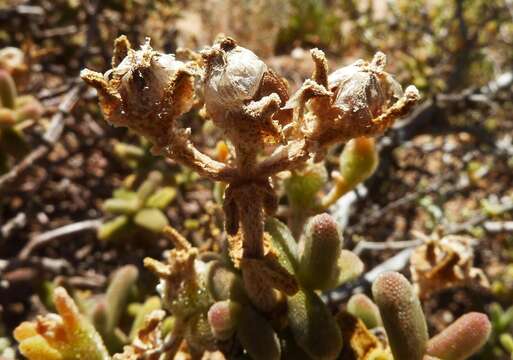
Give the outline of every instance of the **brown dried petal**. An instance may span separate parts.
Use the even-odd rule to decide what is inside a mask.
[[[410,260],[410,267],[416,291],[421,298],[424,298],[435,292],[448,288],[460,286],[472,286],[476,285],[486,287],[490,286],[488,281],[481,269],[473,267],[473,262],[474,256],[472,246],[472,239],[467,237],[450,235],[439,240],[435,239],[430,241],[426,244],[416,248]]]

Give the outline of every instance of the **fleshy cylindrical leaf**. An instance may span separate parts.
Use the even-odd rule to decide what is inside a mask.
[[[5,108],[14,109],[15,107],[15,102],[17,95],[15,82],[11,76],[7,71],[0,69],[0,105]]]
[[[300,290],[296,295],[287,298],[288,304],[288,314],[289,326],[298,345],[310,356],[315,359],[336,359],[342,350],[343,340],[340,330],[334,318],[329,311],[329,310],[316,293],[310,290]]]
[[[206,275],[207,279],[206,284],[208,291],[215,301],[229,300],[228,299],[236,301],[239,303],[246,304],[250,302],[245,291],[242,278],[218,261],[213,261],[209,263]]]
[[[375,170],[379,161],[378,155],[375,144],[375,140],[372,138],[360,137],[349,141],[346,145],[340,157],[340,172],[341,176],[345,181],[349,187],[354,188],[359,183],[368,178]]]
[[[98,238],[103,241],[107,241],[117,237],[118,235],[122,234],[125,230],[129,228],[129,222],[128,217],[124,215],[120,215],[113,219],[104,223],[99,227],[98,232]]]
[[[112,198],[106,200],[103,205],[104,210],[109,213],[114,214],[127,214],[127,215],[135,213],[139,209],[140,205],[139,201],[135,198],[128,199],[122,198]]]
[[[372,287],[372,292],[375,301],[378,306],[392,351],[395,360],[422,360],[424,355],[428,338],[427,326],[420,302],[414,291],[413,287],[404,276],[396,272],[387,272],[382,274],[377,278]]]
[[[7,128],[13,126],[16,122],[16,115],[14,111],[10,109],[6,108],[0,108],[0,129],[3,128]]]
[[[106,293],[107,311],[108,316],[107,327],[107,332],[113,332],[119,321],[127,303],[130,292],[138,277],[138,269],[132,265],[127,265],[118,269],[114,274]]]
[[[241,309],[237,329],[237,337],[244,348],[253,360],[279,360],[281,357],[281,348],[278,336],[266,319],[265,319],[249,306],[245,306]]]
[[[134,217],[134,223],[150,231],[155,233],[159,233],[163,230],[165,226],[169,224],[168,220],[162,211],[156,208],[146,208],[138,211]]]
[[[491,332],[491,324],[487,316],[482,313],[472,312],[462,316],[437,335],[428,341],[427,354],[438,357],[445,360],[462,360],[466,359],[475,353],[485,344],[489,337]]]
[[[302,283],[307,287],[313,289],[327,289],[331,283],[332,279],[336,277],[339,270],[338,265],[338,261],[341,251],[342,241],[340,231],[334,219],[328,214],[321,214],[313,217],[306,226],[304,251],[301,257],[299,268],[299,273]]]
[[[139,187],[137,191],[137,195],[142,204],[144,203],[149,196],[155,192],[155,191],[160,185],[163,179],[163,177],[161,173],[157,171],[154,171],[149,174],[147,178]]]
[[[333,189],[322,199],[322,206],[326,208],[332,205],[341,197],[348,192],[352,190],[360,183],[364,181],[373,174],[379,162],[379,159],[374,138],[360,137],[351,140],[346,144],[340,156],[340,174],[336,179]]]
[[[349,300],[347,304],[347,310],[348,312],[362,320],[368,329],[371,329],[381,325],[382,323],[381,317],[377,306],[370,298],[363,294],[354,294]]]
[[[217,339],[226,340],[232,336],[236,329],[241,308],[240,304],[230,300],[225,300],[214,303],[210,308],[208,312],[208,321],[211,327],[212,332]]]

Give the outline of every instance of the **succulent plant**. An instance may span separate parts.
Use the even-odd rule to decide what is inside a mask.
[[[143,304],[133,303],[129,304],[128,311],[134,318],[131,329],[129,335],[129,340],[134,340],[138,332],[142,329],[146,319],[151,312],[158,310],[162,308],[160,297],[156,296],[149,297]]]
[[[120,321],[127,307],[129,299],[138,278],[138,270],[135,266],[127,265],[115,271],[105,293],[81,300],[84,310],[93,325],[100,334],[107,347],[111,353],[121,350],[122,346],[126,341],[126,336],[119,328]]]
[[[300,347],[310,356],[315,359],[336,359],[342,349],[343,341],[341,332],[334,318],[326,306],[315,292],[309,289],[299,291],[297,294],[287,299],[289,324],[295,340]]]
[[[491,321],[491,333],[488,341],[483,350],[482,355],[482,359],[491,358],[502,358],[506,356],[513,356],[513,352],[511,348],[510,335],[513,331],[513,305],[508,308],[503,308],[499,303],[492,303],[489,308],[489,313]]]
[[[102,109],[107,120],[115,125],[128,127],[147,138],[153,145],[153,152],[163,154],[213,180],[227,183],[224,196],[225,227],[230,238],[230,253],[240,258],[235,263],[242,268],[243,278],[251,298],[263,308],[278,304],[274,298],[277,282],[272,279],[285,277],[283,270],[264,249],[264,216],[273,214],[277,207],[277,198],[270,177],[284,170],[293,170],[302,166],[311,158],[317,161],[321,159],[328,146],[364,136],[369,137],[380,135],[399,117],[405,114],[417,102],[419,95],[414,87],[409,87],[403,95],[400,85],[384,70],[385,56],[379,52],[370,64],[362,61],[328,75],[327,61],[322,51],[316,49],[311,52],[316,67],[313,75],[295,95],[289,97],[285,81],[250,50],[240,46],[232,38],[221,38],[211,47],[202,51],[202,61],[193,60],[186,63],[176,60],[174,56],[160,53],[152,49],[148,40],[139,51],[133,50],[124,36],[115,41],[113,65],[107,76],[85,69],[80,76],[89,84],[97,89]],[[178,127],[178,118],[191,109],[195,98],[205,105],[207,115],[233,145],[235,158],[229,163],[217,161],[198,150],[192,143],[189,130]],[[274,147],[274,153],[260,161],[259,155],[266,146]],[[202,91],[195,91],[195,79],[199,80]],[[258,272],[254,267],[266,267],[270,271]],[[256,277],[266,277],[268,281],[254,281]],[[255,283],[262,285],[256,289]]]
[[[413,287],[404,276],[396,272],[385,272],[376,279],[372,287],[373,296],[379,309],[390,347],[395,360],[417,359],[424,360],[430,359],[461,360],[467,359],[481,349],[489,338],[491,330],[490,322],[485,314],[475,312],[466,314],[459,318],[440,333],[429,339],[426,322],[419,299],[415,293]]]
[[[209,308],[208,315],[208,321],[214,335],[217,339],[224,340],[228,339],[232,336],[238,326],[241,309],[241,305],[234,301],[230,300],[223,300],[215,303]]]
[[[428,334],[420,303],[410,283],[399,273],[381,275],[372,287],[377,307],[363,295],[353,297],[348,305],[349,313],[335,317],[318,292],[331,290],[361,274],[364,266],[357,256],[344,248],[341,232],[332,216],[320,212],[373,173],[378,161],[374,137],[379,136],[413,107],[420,96],[413,86],[403,93],[400,85],[385,70],[385,54],[377,53],[370,63],[362,60],[329,74],[326,57],[318,48],[310,51],[316,70],[295,94],[289,95],[285,81],[255,54],[229,38],[222,38],[188,62],[179,61],[172,55],[160,53],[152,49],[148,40],[140,50],[133,50],[125,36],[116,40],[111,70],[104,75],[84,69],[82,79],[97,89],[102,110],[107,120],[114,125],[128,127],[152,143],[152,152],[166,156],[207,178],[223,184],[223,206],[229,256],[205,257],[174,229],[170,227],[162,211],[174,197],[174,188],[160,188],[162,175],[152,172],[136,191],[120,189],[104,205],[105,211],[117,216],[103,225],[99,232],[100,239],[110,239],[132,225],[157,233],[162,231],[175,245],[165,256],[165,260],[145,259],[145,266],[160,278],[158,290],[161,300],[131,307],[138,314],[130,335],[132,342],[116,359],[149,353],[175,357],[183,341],[194,356],[216,349],[220,342],[236,340],[250,357],[256,359],[278,359],[298,353],[302,358],[335,359],[342,355],[343,343],[349,353],[373,359],[390,359],[390,351],[366,328],[384,325],[395,360],[416,360],[427,356]],[[180,117],[192,109],[204,104],[205,114],[223,133],[233,150],[229,156],[219,156],[216,161],[198,150],[192,142],[190,130],[181,128]],[[117,275],[91,318],[108,342],[114,336],[120,308],[124,308],[130,281],[119,281]],[[293,227],[295,237],[286,225],[271,216],[277,211],[278,200],[272,176],[286,170],[293,175],[283,183],[291,208],[305,211]],[[324,182],[319,163],[331,145],[346,143],[340,159],[340,174],[335,174],[335,187],[319,202],[316,197]],[[168,344],[162,339],[163,310],[171,314],[173,321]],[[138,149],[118,146],[119,154],[140,156]],[[450,332],[433,338],[429,346],[454,335]],[[475,337],[471,353],[483,344]],[[301,225],[312,215],[305,229]],[[122,277],[131,277],[127,269]]]
[[[80,358],[94,360],[108,360],[109,356],[100,336],[89,321],[79,313],[78,308],[64,288],[57,288],[54,292],[54,302],[59,314],[50,314],[38,317],[34,322],[23,322],[15,329],[14,334],[15,339],[20,342],[19,348],[21,353],[29,359],[68,360]]]
[[[176,189],[168,186],[161,187],[163,176],[158,172],[154,171],[149,174],[147,178],[139,187],[136,192],[122,188],[115,191],[113,198],[108,199],[104,202],[103,207],[106,212],[116,216],[112,219],[104,222],[98,231],[98,236],[100,240],[108,241],[121,237],[126,236],[129,231],[135,227],[146,230],[151,233],[160,233],[164,227],[168,224],[167,218],[163,211],[174,199],[176,195]]]
[[[332,217],[327,214],[321,214],[313,217],[310,221],[305,231],[305,243],[303,252],[299,253],[295,241],[287,227],[276,219],[267,220],[266,228],[273,240],[274,247],[279,253],[280,262],[282,266],[296,275],[300,286],[299,292],[287,298],[287,315],[290,329],[296,344],[309,356],[316,359],[336,359],[341,350],[343,341],[339,327],[329,310],[316,293],[316,289],[328,290],[334,288],[357,276],[364,270],[361,262],[355,255],[342,249],[342,240],[340,230]]]
[[[349,300],[347,304],[347,310],[349,313],[362,320],[368,329],[372,329],[379,326],[382,326],[382,320],[377,305],[368,297],[364,294],[354,294]]]
[[[463,360],[468,358],[480,349],[486,342],[490,336],[491,328],[491,324],[486,315],[481,313],[470,312],[462,316],[441,332],[428,341],[426,353],[433,356],[446,360]]]
[[[397,360],[422,360],[425,353],[428,336],[426,321],[418,297],[415,295],[413,287],[403,275],[393,272],[388,272],[379,276],[374,283],[372,287],[373,296],[379,308],[380,312],[394,358]]]
[[[18,96],[15,81],[9,72],[0,67],[0,173],[7,170],[12,159],[16,160],[20,158],[29,151],[29,146],[24,137],[23,130],[26,126],[28,121],[37,121],[42,116],[44,109],[37,99],[28,95]]]
[[[375,139],[366,137],[360,137],[348,141],[344,148],[340,156],[339,163],[339,173],[335,174],[333,187],[327,195],[322,200],[322,207],[326,208],[332,205],[342,196],[353,189],[359,184],[371,176],[377,168],[379,161],[378,153],[376,148]]]

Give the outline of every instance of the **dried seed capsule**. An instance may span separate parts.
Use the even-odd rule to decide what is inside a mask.
[[[463,315],[441,332],[428,341],[426,353],[433,356],[446,360],[462,360],[466,359],[475,353],[485,344],[489,337],[491,332],[491,324],[488,318],[485,314],[474,312]]]
[[[194,94],[192,73],[183,62],[176,60],[174,55],[162,54],[152,49],[148,39],[141,49],[136,51],[128,48],[127,42],[117,41],[116,46],[123,46],[123,51],[117,51],[116,56],[127,53],[124,59],[115,67],[104,75],[86,69],[82,71],[81,76],[83,80],[98,90],[102,109],[108,121],[117,126],[126,126],[145,136],[158,147],[166,145],[169,141],[170,132],[177,117],[188,111],[192,106]],[[119,58],[113,63],[118,64]]]
[[[384,71],[386,59],[383,53],[378,52],[370,63],[360,60],[350,65],[337,70],[329,75],[326,83],[327,64],[323,53],[318,50],[312,50],[312,57],[317,66],[314,75],[314,81],[308,80],[293,98],[305,100],[299,102],[303,107],[306,100],[311,100],[311,108],[315,116],[307,118],[304,128],[307,136],[323,148],[335,143],[345,142],[351,139],[364,136],[369,137],[380,135],[393,124],[396,119],[406,114],[420,97],[416,87],[409,86],[403,94],[401,86],[394,80],[392,76]]]
[[[428,335],[426,321],[418,297],[415,295],[413,287],[404,276],[396,272],[387,272],[382,274],[377,278],[372,287],[372,291],[374,299],[379,308],[380,312],[394,358],[397,360],[422,360],[425,352]]]
[[[289,326],[298,345],[314,359],[336,359],[342,348],[342,336],[338,325],[326,306],[315,292],[305,289],[299,291],[296,295],[287,298]]]
[[[256,147],[255,141],[278,140],[281,135],[277,122],[281,121],[279,106],[285,103],[288,97],[285,84],[275,73],[271,71],[261,59],[251,51],[236,44],[235,40],[225,37],[212,47],[202,52],[206,65],[204,92],[204,97],[206,108],[216,125],[225,130],[227,135],[239,151],[245,147],[252,148]]]
[[[204,52],[204,56],[207,61],[207,70],[205,82],[205,102],[208,112],[216,122],[223,123],[226,112],[235,111],[240,111],[246,102],[253,99],[258,90],[264,74],[268,68],[262,60],[250,50],[237,45],[232,39],[224,39],[209,50]]]
[[[360,60],[348,66],[339,69],[328,76],[328,87],[335,95],[334,106],[354,121],[357,120],[362,123],[369,123],[372,119],[376,118],[389,107],[403,96],[402,86],[390,75],[383,71],[386,63],[386,56],[379,51],[374,57],[370,64],[364,61]]]
[[[325,289],[329,287],[333,279],[336,278],[339,271],[338,265],[338,261],[341,251],[342,241],[340,231],[335,221],[330,215],[325,213],[313,217],[307,225],[305,233],[305,243],[299,266],[299,273],[302,283],[307,287],[313,289]]]

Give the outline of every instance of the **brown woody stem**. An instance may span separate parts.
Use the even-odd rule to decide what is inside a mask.
[[[243,258],[262,258],[264,255],[263,241],[264,227],[263,223],[264,219],[263,204],[261,197],[255,195],[252,190],[252,187],[248,187],[245,191],[241,192],[238,201],[238,206],[240,214],[240,223],[243,236]],[[246,194],[244,194],[248,191],[252,192]]]
[[[198,150],[189,139],[179,136],[175,136],[167,147],[165,147],[161,150],[164,155],[177,162],[192,169],[201,175],[216,181],[232,182],[237,176],[237,170],[221,162],[215,160]]]

